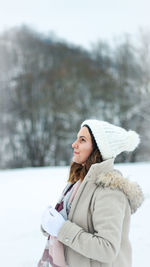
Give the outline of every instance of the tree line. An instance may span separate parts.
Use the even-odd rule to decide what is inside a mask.
[[[136,42],[132,40],[129,36],[123,36],[117,41],[113,47],[107,42],[99,41],[89,51],[83,48],[52,37],[51,35],[44,35],[26,26],[21,26],[6,31],[0,34],[0,137],[0,168],[12,168],[32,166],[47,166],[66,165],[70,164],[72,156],[72,150],[71,145],[75,138],[78,130],[82,121],[88,118],[94,118],[107,121],[123,127],[137,131],[141,137],[141,143],[138,149],[133,153],[124,153],[119,156],[117,160],[125,162],[148,161],[150,157],[149,145],[150,139],[150,122],[150,34],[144,30],[140,32]]]

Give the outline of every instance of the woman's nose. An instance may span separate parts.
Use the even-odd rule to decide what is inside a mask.
[[[76,141],[72,144],[72,148],[77,148],[77,142]]]

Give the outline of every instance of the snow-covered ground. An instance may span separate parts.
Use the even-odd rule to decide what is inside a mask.
[[[7,267],[36,267],[45,245],[46,239],[40,232],[40,219],[43,211],[50,203],[54,206],[62,190],[66,184],[69,172],[69,167],[45,167],[43,168],[31,168],[0,171],[0,266]],[[142,188],[145,196],[144,204],[139,209],[136,214],[132,215],[130,237],[133,250],[133,267],[149,267],[150,239],[150,169],[150,163],[136,163],[134,164],[116,164],[116,168],[122,171],[124,175],[134,181],[138,182]]]

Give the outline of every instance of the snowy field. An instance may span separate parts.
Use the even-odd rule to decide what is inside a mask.
[[[0,251],[0,266],[5,267],[36,267],[43,250],[47,238],[43,236],[40,231],[40,219],[43,211],[50,203],[54,206],[66,183],[69,171],[69,167],[45,167],[43,168],[31,168],[0,171]],[[133,267],[149,267],[150,239],[150,163],[141,163],[139,164],[116,164],[116,167],[123,172],[125,176],[134,181],[138,182],[142,188],[145,196],[145,201],[141,208],[139,208],[136,214],[132,215],[130,237],[133,250]]]

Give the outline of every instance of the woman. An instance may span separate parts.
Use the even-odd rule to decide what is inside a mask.
[[[104,121],[94,120],[85,120],[82,124],[76,140],[72,145],[74,151],[68,183],[61,196],[55,208],[49,206],[44,213],[42,219],[42,229],[49,235],[46,249],[38,266],[85,267],[131,267],[132,262],[131,247],[129,239],[130,217],[143,202],[143,195],[139,186],[123,177],[121,173],[114,169],[113,163],[117,155],[124,151],[133,151],[138,145],[140,141],[138,134],[133,131],[129,131]]]

